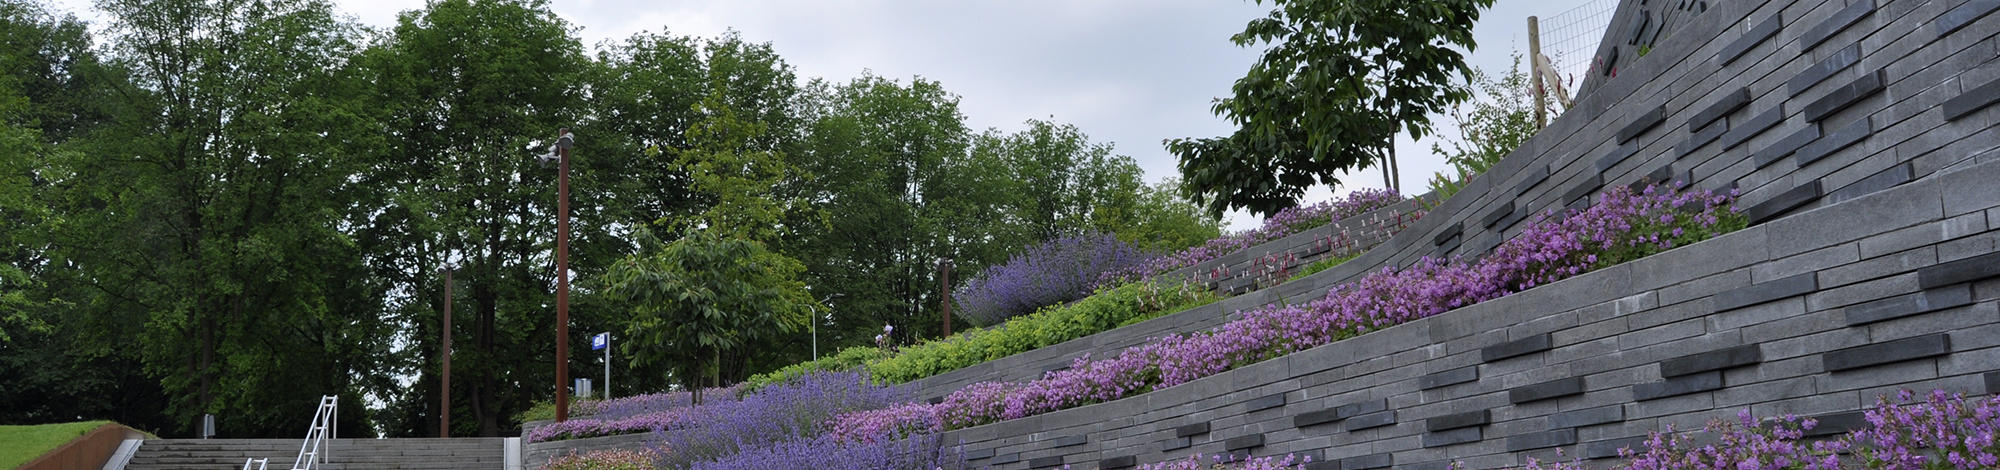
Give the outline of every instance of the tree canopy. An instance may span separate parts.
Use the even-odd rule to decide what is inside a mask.
[[[1470,71],[1461,52],[1473,48],[1472,28],[1481,10],[1490,6],[1493,0],[1368,0],[1334,1],[1272,0],[1274,8],[1266,17],[1253,20],[1231,40],[1243,47],[1265,45],[1264,52],[1243,78],[1236,80],[1230,96],[1216,100],[1211,110],[1239,127],[1226,137],[1168,139],[1165,147],[1180,159],[1180,169],[1190,191],[1213,215],[1235,208],[1266,215],[1294,205],[1307,188],[1316,184],[1341,186],[1343,174],[1367,167],[1383,168],[1387,188],[1398,188],[1393,140],[1399,132],[1421,138],[1432,130],[1429,117],[1469,98]]]
[[[807,358],[812,331],[826,349],[864,344],[887,323],[903,334],[938,334],[938,258],[951,257],[960,271],[976,270],[1055,235],[1105,231],[1146,247],[1177,248],[1202,242],[1220,227],[1174,191],[1146,185],[1136,164],[1067,123],[1029,120],[1020,131],[969,130],[954,95],[934,80],[867,75],[844,83],[802,77],[771,47],[727,33],[706,39],[652,31],[587,49],[545,0],[438,0],[399,15],[392,29],[368,31],[321,0],[107,0],[99,3],[112,26],[102,35],[31,0],[0,0],[0,377],[0,424],[109,418],[168,437],[193,436],[203,414],[215,414],[223,437],[293,437],[320,395],[341,397],[343,433],[427,437],[450,412],[454,435],[502,435],[518,427],[517,413],[553,396],[556,172],[536,162],[561,127],[572,128],[572,345],[607,330],[657,349],[621,357],[617,394],[657,391],[707,379],[728,382]],[[445,267],[455,273],[453,351],[442,350]],[[438,409],[445,355],[453,358],[452,410]],[[571,355],[571,369],[593,370],[597,356]]]

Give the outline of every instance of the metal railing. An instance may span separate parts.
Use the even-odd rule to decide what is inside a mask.
[[[329,442],[337,433],[337,396],[322,396],[306,437],[291,470],[311,470],[315,463],[323,464],[327,462]]]
[[[256,470],[266,470],[269,458],[261,459],[252,459],[246,458],[246,462],[242,470],[251,470],[253,462],[256,466]]]

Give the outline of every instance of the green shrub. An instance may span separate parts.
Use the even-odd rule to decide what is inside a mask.
[[[1287,282],[1291,280],[1296,280],[1339,265],[1344,263],[1357,257],[1366,251],[1358,250],[1350,254],[1322,259],[1309,264],[1305,267],[1297,274],[1291,277]]]
[[[877,381],[884,383],[902,383],[1071,340],[1167,314],[1211,303],[1222,298],[1216,294],[1186,283],[1136,282],[1097,292],[1074,303],[1045,307],[1033,313],[1012,318],[998,326],[989,329],[965,331],[947,338],[925,342],[890,351],[871,346],[850,347],[832,356],[792,365],[769,373],[749,377],[743,389],[743,394],[813,372],[828,372],[864,368]]]
[[[1138,282],[1100,291],[1072,304],[1046,307],[1033,313],[1014,318],[993,329],[968,331],[945,339],[922,343],[904,348],[893,355],[870,363],[867,369],[876,380],[886,383],[903,383],[1023,352],[1079,338],[1118,327],[1134,320],[1187,309],[1220,300],[1220,296],[1184,283]]]
[[[651,451],[637,451],[626,449],[610,449],[608,450],[596,450],[581,454],[573,450],[564,456],[553,459],[541,468],[541,470],[650,470],[655,467]]]
[[[768,373],[753,375],[746,380],[739,394],[748,394],[769,385],[787,382],[794,378],[817,372],[839,372],[863,367],[869,363],[888,356],[887,352],[876,346],[857,346],[840,350],[833,355],[791,365]]]

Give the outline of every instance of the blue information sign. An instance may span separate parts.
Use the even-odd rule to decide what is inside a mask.
[[[591,341],[593,350],[600,350],[605,348],[608,344],[608,332],[602,333],[593,336]]]

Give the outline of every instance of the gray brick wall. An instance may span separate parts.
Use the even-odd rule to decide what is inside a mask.
[[[2000,225],[1986,215],[2000,205],[2000,195],[1970,188],[2000,180],[2000,162],[1975,165],[1531,290],[1131,398],[950,432],[945,438],[982,457],[968,463],[1007,470],[1056,461],[1080,469],[1099,468],[1100,461],[1150,463],[1200,454],[1311,455],[1317,459],[1418,469],[1458,461],[1470,468],[1514,467],[1534,457],[1615,455],[1616,448],[1669,425],[1685,431],[1746,408],[1760,415],[1824,416],[1828,433],[1857,424],[1852,413],[1899,389],[1944,389],[1989,395],[1988,379],[2000,380],[2000,262],[1991,243],[2000,239]],[[1938,254],[1968,244],[1978,247],[1952,261]]]

